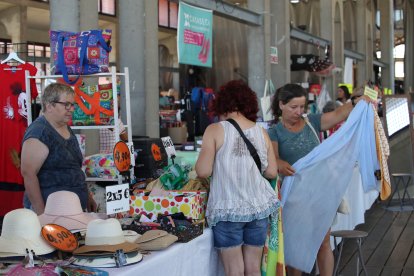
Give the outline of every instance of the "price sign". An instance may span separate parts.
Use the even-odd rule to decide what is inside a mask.
[[[165,137],[162,137],[162,142],[169,158],[174,155],[175,157],[176,153],[173,141],[172,140],[169,136]]]
[[[62,226],[54,224],[48,224],[43,226],[41,232],[42,236],[46,241],[50,245],[62,251],[67,252],[73,252],[78,246],[78,241],[74,235],[69,230]]]
[[[106,186],[106,205],[107,213],[108,215],[122,212],[129,211],[130,207],[129,196],[129,184],[122,184],[118,185]]]
[[[128,146],[125,142],[121,141],[120,141],[116,143],[116,144],[113,151],[114,162],[117,169],[121,172],[125,172],[129,170],[130,168],[131,162],[131,158],[130,151]]]
[[[365,86],[364,93],[364,95],[366,95],[372,99],[372,100],[376,101],[378,97],[378,91],[375,90],[370,88],[367,86]]]

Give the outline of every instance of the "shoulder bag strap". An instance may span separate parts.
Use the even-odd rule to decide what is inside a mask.
[[[320,140],[318,135],[316,131],[310,122],[307,116],[304,116],[303,118],[305,122],[310,128],[316,137],[319,144],[320,144]]]
[[[79,56],[79,62],[80,62],[79,66],[81,71],[74,80],[70,80],[68,74],[66,66],[64,60],[64,49],[63,45],[65,38],[62,33],[58,35],[58,64],[61,70],[63,78],[67,84],[73,85],[77,82],[81,75],[84,63],[84,59],[86,58],[87,53],[87,48],[88,38],[90,38],[86,35],[82,36],[82,42],[80,51]]]
[[[235,120],[231,119],[227,119],[227,121],[233,125],[239,133],[240,135],[243,139],[246,144],[248,149],[256,164],[258,168],[260,173],[261,173],[261,163],[260,158],[257,152],[257,151],[253,145],[247,138],[244,134],[240,127]]]

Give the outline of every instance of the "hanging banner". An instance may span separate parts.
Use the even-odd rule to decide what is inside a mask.
[[[178,57],[179,63],[208,67],[212,67],[212,31],[213,15],[211,10],[202,9],[180,2],[179,6],[178,23],[178,35],[177,39]]]

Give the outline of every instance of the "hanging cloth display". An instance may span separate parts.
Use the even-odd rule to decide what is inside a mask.
[[[282,187],[282,200],[283,206],[282,219],[284,227],[285,257],[286,265],[294,267],[309,274],[315,262],[317,253],[325,235],[332,224],[338,207],[350,182],[354,165],[358,162],[362,179],[362,185],[365,193],[377,189],[377,182],[374,172],[380,168],[376,151],[376,145],[374,131],[374,111],[371,105],[362,100],[356,106],[343,126],[328,139],[315,148],[308,154],[293,164],[296,173],[292,176],[285,177]]]
[[[28,70],[31,76],[36,75],[37,69],[32,65],[25,63],[21,63],[15,66],[7,65],[8,61],[20,62],[16,54],[12,53],[10,59],[6,58],[0,65],[0,105],[1,109],[0,124],[0,155],[4,159],[0,164],[0,216],[4,216],[8,212],[14,209],[22,208],[23,194],[24,189],[23,184],[23,179],[20,172],[20,161],[21,145],[24,134],[27,127],[27,104],[27,99],[25,83],[25,71]],[[31,79],[31,96],[34,100],[38,95],[35,80]]]

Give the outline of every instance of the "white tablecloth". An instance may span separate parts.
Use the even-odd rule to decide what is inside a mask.
[[[195,275],[200,276],[219,276],[224,275],[224,269],[217,253],[213,246],[213,234],[211,229],[207,228],[202,235],[187,243],[177,243],[162,251],[157,252],[153,252],[149,255],[144,257],[143,261],[139,263],[121,268],[117,268],[103,269],[109,272],[110,275],[124,276],[128,275],[135,276],[135,275],[158,276],[162,275],[177,276]]]
[[[162,275],[181,276],[193,275],[202,276],[220,276],[224,275],[224,269],[217,253],[213,246],[213,234],[210,228],[206,228],[201,236],[187,243],[177,243],[165,250],[157,252],[152,252],[149,256],[144,256],[144,260],[137,264],[120,268],[105,269],[110,275],[133,276],[137,275],[158,276]],[[364,214],[366,210],[370,208],[378,196],[378,191],[371,191],[366,194],[363,190],[360,174],[356,171],[359,168],[355,168],[351,182],[344,196],[348,202],[350,209],[350,214],[337,214],[337,217],[331,228],[332,231],[341,230],[353,230],[357,225],[365,222]],[[333,238],[331,238],[331,245],[333,249]]]
[[[331,231],[344,230],[353,230],[357,225],[365,222],[365,218],[364,215],[366,210],[370,209],[370,208],[377,198],[380,192],[374,190],[367,193],[363,190],[361,177],[358,171],[358,167],[355,166],[351,182],[346,191],[344,197],[347,201],[349,205],[350,209],[350,214],[343,214],[337,213],[337,216],[332,226]],[[331,245],[333,249],[333,239],[331,236]],[[339,239],[336,240],[339,242]]]

